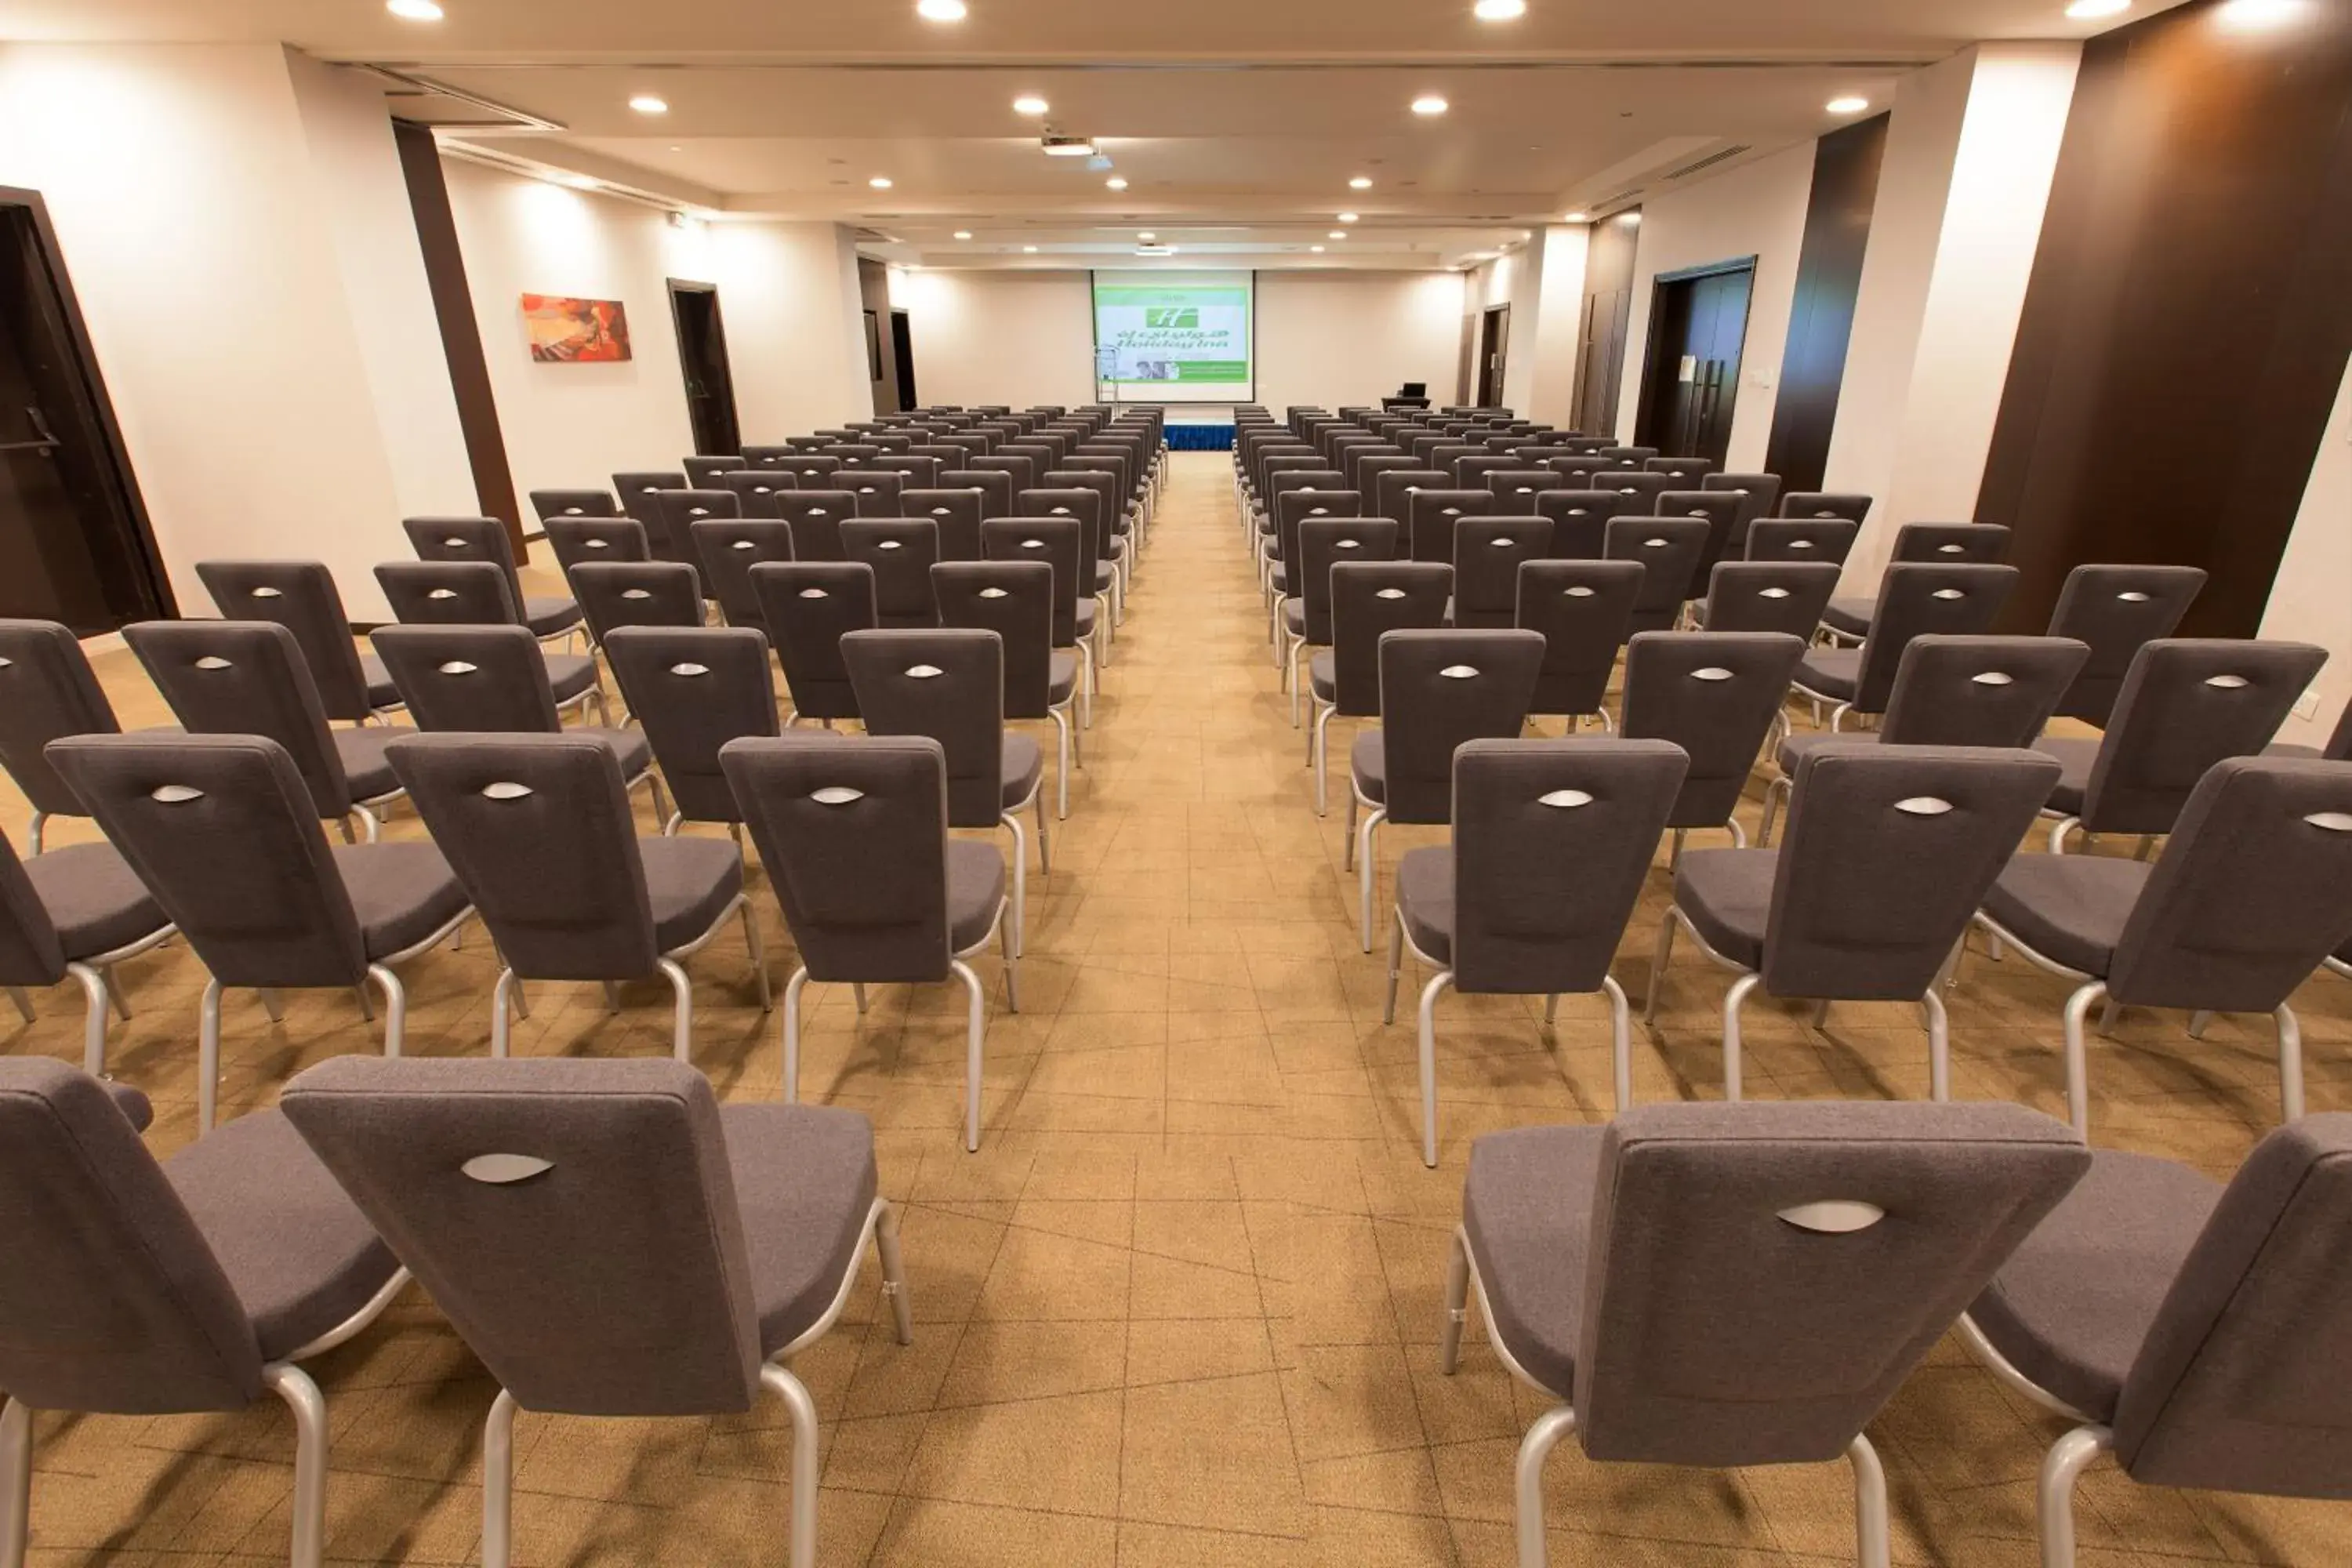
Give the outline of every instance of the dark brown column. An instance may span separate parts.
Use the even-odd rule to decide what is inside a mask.
[[[1781,476],[1783,493],[1821,489],[1828,458],[1890,116],[1881,114],[1819,139],[1791,312],[1764,469]]]

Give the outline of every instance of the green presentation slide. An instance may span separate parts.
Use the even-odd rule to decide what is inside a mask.
[[[1244,401],[1253,396],[1254,274],[1248,271],[1176,273],[1154,272],[1147,274],[1095,273],[1093,282],[1097,383],[1115,396],[1132,400],[1220,402]]]

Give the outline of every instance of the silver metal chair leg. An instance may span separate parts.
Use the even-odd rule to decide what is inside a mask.
[[[511,1510],[513,1475],[512,1434],[517,1405],[511,1394],[501,1388],[494,1400],[485,1425],[483,1449],[484,1522],[482,1551],[483,1568],[510,1568],[512,1537]]]
[[[1451,1376],[1457,1371],[1461,1340],[1466,1316],[1469,1267],[1466,1237],[1457,1225],[1451,1238],[1445,1286],[1445,1320],[1442,1331],[1439,1362],[1442,1374]]]
[[[2200,1009],[2193,1012],[2188,1026],[2188,1033],[2192,1039],[2201,1039],[2214,1015],[2211,1010]]]
[[[772,1000],[768,965],[764,953],[763,942],[754,909],[747,897],[741,901],[740,914],[755,976],[757,989],[762,1011],[772,1011]]]
[[[854,1003],[856,1013],[862,1017],[866,1014],[868,1007],[867,996],[864,984],[860,982],[854,982],[852,985]]]
[[[2115,1026],[2121,1015],[2122,1005],[2110,994],[2105,999],[2102,1006],[2097,1032],[2104,1037],[2112,1037]]]
[[[783,996],[782,1051],[783,1057],[782,1099],[785,1103],[797,1103],[800,1057],[801,1001],[803,992],[810,977],[807,967],[797,966],[788,981]]]
[[[380,841],[382,824],[380,816],[367,805],[354,803],[351,811],[361,819],[364,842],[373,846]]]
[[[284,1016],[283,1004],[279,994],[275,988],[261,988],[256,992],[266,1014],[272,1024],[282,1023]]]
[[[494,987],[491,1047],[493,1059],[505,1058],[509,1055],[510,1011],[520,998],[520,984],[512,968],[502,968]],[[608,1000],[614,1004],[613,1011],[617,1011],[617,999],[614,992],[608,989]]]
[[[68,963],[68,971],[81,986],[86,999],[83,1069],[92,1077],[103,1077],[108,1019],[109,988],[106,978],[92,967],[77,963]],[[10,988],[27,1021],[31,1021],[29,1003],[18,988]]]
[[[2073,1497],[2075,1482],[2091,1463],[2112,1445],[2113,1434],[2106,1426],[2094,1424],[2076,1427],[2060,1437],[2047,1452],[2039,1475],[2038,1505],[2042,1568],[2074,1568],[2075,1552]]]
[[[1645,1024],[1654,1022],[1662,987],[1662,977],[1670,959],[1674,939],[1676,911],[1670,908],[1662,921],[1645,994],[1643,1017]]]
[[[1610,1001],[1612,1011],[1613,1094],[1612,1113],[1622,1113],[1633,1105],[1630,1015],[1628,997],[1612,976],[1603,973],[1602,988]],[[1547,1023],[1551,1019],[1551,1005],[1557,1002],[1556,994],[1547,1005]]]
[[[329,1438],[326,1402],[314,1382],[304,1371],[289,1363],[274,1363],[263,1367],[262,1379],[290,1408],[297,1426],[290,1557],[293,1568],[320,1568],[323,1562]]]
[[[1436,1118],[1437,1114],[1434,1046],[1434,1009],[1439,994],[1453,984],[1454,973],[1448,969],[1433,977],[1422,990],[1418,1021],[1419,1067],[1423,1114],[1423,1140],[1424,1166],[1433,1169],[1437,1162]]]
[[[1786,776],[1782,774],[1769,781],[1765,792],[1760,826],[1757,842],[1759,847],[1769,847],[1771,843],[1772,834],[1780,806],[1791,787]]]
[[[1368,953],[1373,950],[1373,902],[1376,881],[1376,832],[1386,817],[1385,807],[1375,807],[1365,818],[1358,832],[1357,859],[1360,876],[1361,950]]]
[[[2278,1037],[2283,1121],[2293,1122],[2305,1115],[2304,1083],[2299,1022],[2289,1005],[2283,1003],[2273,1013]]]
[[[690,981],[682,966],[673,960],[663,958],[657,962],[674,992],[673,1052],[676,1059],[681,1062],[689,1062],[692,1034],[692,993]]]
[[[1050,824],[1044,792],[1042,787],[1033,793],[1032,805],[1035,820],[1039,851],[1039,868],[1042,875],[1051,875],[1050,848]]]
[[[1395,1021],[1395,1006],[1402,966],[1404,934],[1402,914],[1399,909],[1391,927],[1383,1017],[1383,1025],[1392,1025]]]
[[[1948,1013],[1932,982],[1921,1001],[1927,1018],[1930,1060],[1930,1099],[1942,1103],[1950,1100],[1950,1072]]]
[[[1069,778],[1071,764],[1071,742],[1070,725],[1067,716],[1058,709],[1049,709],[1049,715],[1057,728],[1058,758],[1056,773],[1057,794],[1057,816],[1066,820],[1068,815]]]
[[[352,846],[357,842],[349,814],[338,819],[338,827],[344,843]]]
[[[1737,1103],[1743,1098],[1740,1013],[1748,995],[1762,984],[1760,975],[1748,972],[1738,976],[1727,991],[1724,1004],[1723,1016],[1726,1100]]]
[[[0,1404],[0,1568],[23,1568],[27,1558],[32,1447],[31,1410],[12,1397]]]
[[[1547,1549],[1542,1507],[1541,1469],[1552,1448],[1576,1427],[1575,1411],[1564,1405],[1546,1412],[1531,1426],[1519,1446],[1517,1468],[1517,1540],[1519,1568],[1547,1568]]]
[[[1017,957],[1025,952],[1025,917],[1026,846],[1024,830],[1014,813],[1001,814],[1000,821],[1012,834],[1014,843],[1014,852],[1012,858],[1013,887],[1012,918],[1013,928],[1013,951]]]
[[[221,1033],[222,983],[215,978],[209,980],[200,1002],[200,1052],[198,1083],[200,1136],[213,1129],[217,1114]]]
[[[782,1398],[790,1412],[793,1426],[789,1568],[816,1568],[819,1463],[819,1426],[814,1402],[803,1383],[787,1369],[770,1362],[761,1366],[761,1384]]]
[[[968,1152],[979,1148],[985,1032],[986,1025],[983,989],[975,973],[960,960],[950,960],[950,970],[964,983],[968,994],[965,1141]]]
[[[49,814],[36,809],[31,815],[28,826],[27,840],[29,856],[36,857],[44,852],[45,828]]]
[[[1316,809],[1318,817],[1328,816],[1328,729],[1338,710],[1335,705],[1319,709],[1316,717],[1311,745],[1311,760],[1315,771]]]
[[[2071,1124],[2079,1137],[2088,1138],[2087,1071],[2084,1024],[2089,1006],[2107,994],[2104,982],[2091,981],[2077,989],[2066,1001],[2063,1015],[2065,1078]]]
[[[386,1009],[383,1053],[388,1058],[399,1058],[402,1054],[404,1034],[406,1002],[404,986],[396,974],[386,966],[379,963],[368,966],[368,977],[375,982],[384,994]]]
[[[1013,952],[1010,933],[1000,911],[998,934],[1001,956],[1007,986],[1008,1010],[1015,1015],[1020,1012],[1018,968],[1019,959]]]
[[[897,1342],[901,1345],[912,1343],[911,1306],[900,1258],[898,1210],[896,1205],[883,1199],[876,1233],[876,1243],[883,1277],[882,1290],[892,1305]]]
[[[1886,1481],[1883,1465],[1865,1434],[1857,1433],[1846,1454],[1853,1471],[1856,1505],[1857,1563],[1861,1568],[1891,1568],[1891,1531]]]

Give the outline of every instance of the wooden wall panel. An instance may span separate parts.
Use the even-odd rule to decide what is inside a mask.
[[[1819,139],[1792,307],[1765,463],[1766,470],[1781,476],[1783,492],[1819,490],[1825,473],[1890,117],[1883,113]]]
[[[1639,234],[1639,207],[1593,224],[1591,230],[1579,344],[1579,360],[1570,425],[1585,433],[1614,435],[1625,363]]]

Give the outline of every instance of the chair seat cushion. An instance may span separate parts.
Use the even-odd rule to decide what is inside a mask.
[[[1859,648],[1834,649],[1815,647],[1808,649],[1799,665],[1793,682],[1823,697],[1843,701],[1852,700],[1856,692],[1863,650]]]
[[[1793,781],[1805,757],[1821,747],[1834,742],[1843,744],[1876,744],[1880,739],[1875,731],[1815,731],[1802,733],[1790,733],[1776,751],[1776,762],[1781,773]]]
[[[524,619],[535,637],[545,637],[565,631],[580,623],[583,614],[575,600],[562,596],[529,596],[524,601]]]
[[[1726,958],[1750,970],[1760,970],[1765,932],[1779,852],[1773,849],[1709,849],[1685,852],[1675,875],[1675,900],[1707,944]]]
[[[1855,637],[1867,637],[1874,609],[1874,601],[1871,598],[1837,596],[1828,601],[1822,616],[1823,624],[1843,634]]]
[[[949,840],[946,869],[950,951],[960,953],[984,942],[1007,892],[1007,869],[1003,852],[992,843],[952,838]]]
[[[1328,703],[1336,703],[1336,654],[1328,652],[1312,654],[1308,668],[1309,690],[1314,697]]]
[[[642,730],[616,728],[581,727],[568,731],[570,734],[591,736],[605,741],[614,750],[623,778],[634,783],[652,763],[649,742]]]
[[[1382,731],[1376,727],[1359,733],[1351,744],[1349,758],[1352,779],[1357,792],[1377,805],[1385,801],[1385,750]]]
[[[264,1110],[228,1121],[164,1162],[164,1173],[214,1251],[234,1292],[254,1322],[259,1352],[265,1362],[282,1358],[350,1319],[386,1284],[398,1266],[390,1250],[280,1111]]]
[[[1268,579],[1269,586],[1276,594],[1287,596],[1290,591],[1286,566],[1276,564],[1271,570]]]
[[[362,676],[366,689],[366,700],[371,710],[380,711],[401,708],[404,706],[396,686],[381,660],[373,655],[365,655],[361,658]]]
[[[772,1357],[820,1320],[856,1261],[857,1246],[877,1190],[871,1124],[862,1113],[823,1106],[724,1105],[719,1112],[744,1235],[761,1358]]]
[[[2114,1151],[2095,1151],[2088,1173],[2024,1241],[1970,1309],[1970,1316],[2002,1355],[2035,1384],[2098,1422],[2112,1421],[2125,1378],[2178,1272],[2221,1197],[2221,1186],[2200,1173],[2169,1160]]]
[[[1561,1126],[1521,1129],[1481,1137],[1473,1144],[1464,1194],[1463,1224],[1498,1341],[1528,1373],[1564,1401],[1573,1394],[1592,1208],[1605,1128]]]
[[[709,931],[743,886],[741,855],[729,839],[680,837],[640,837],[639,844],[655,929],[656,947],[666,954],[696,941]]]
[[[1117,568],[1111,560],[1097,561],[1096,571],[1095,590],[1097,594],[1109,592],[1117,582]]]
[[[329,730],[345,775],[350,795],[353,801],[364,803],[401,795],[401,787],[385,754],[391,742],[415,735],[417,731],[408,727],[373,725]]]
[[[1294,637],[1304,637],[1306,634],[1306,608],[1302,598],[1286,597],[1281,604],[1284,627]]]
[[[1090,596],[1080,600],[1076,606],[1076,635],[1081,640],[1090,638],[1093,635],[1097,620],[1097,605]]]
[[[1076,654],[1055,651],[1050,657],[1048,699],[1049,706],[1057,706],[1072,698],[1076,689],[1078,673]]]
[[[1010,810],[1025,804],[1039,786],[1043,773],[1043,752],[1037,742],[1031,737],[1008,731],[1002,737],[1003,809]]]
[[[467,908],[468,898],[438,848],[429,841],[331,846],[331,853],[352,902],[368,960],[376,963],[421,942]]]
[[[548,678],[555,700],[561,705],[576,699],[597,684],[596,666],[592,656],[548,653],[543,656]]]
[[[2044,958],[2088,975],[2104,978],[2112,963],[2116,944],[2153,868],[2150,864],[2104,856],[2031,854],[2015,855],[1986,894],[1982,908],[1989,916]]]
[[[1412,943],[1433,962],[1451,964],[1451,942],[1454,921],[1454,861],[1451,846],[1416,848],[1407,852],[1400,860],[1396,879],[1397,906]]]
[[[146,887],[112,845],[101,842],[61,847],[23,862],[24,870],[57,931],[66,959],[87,960],[135,942],[169,923]],[[52,975],[44,984],[62,977]]]
[[[2085,738],[2044,737],[2036,740],[2032,748],[2059,760],[2063,770],[2048,801],[2049,809],[2069,816],[2080,816],[2084,807],[2087,784],[2101,742]]]

